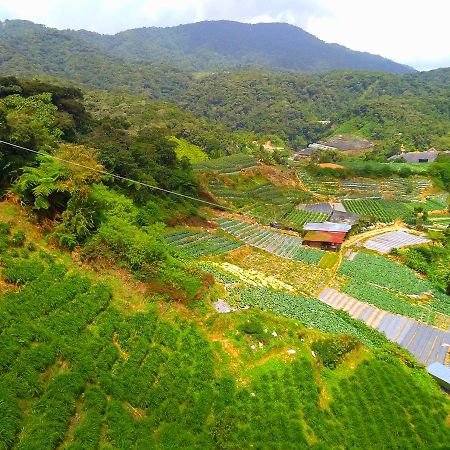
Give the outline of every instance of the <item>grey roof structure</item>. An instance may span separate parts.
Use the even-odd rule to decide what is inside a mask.
[[[316,223],[312,222],[310,223],[306,223],[303,227],[304,230],[311,231],[316,231],[337,232],[348,232],[352,226],[347,224],[327,222],[318,222]]]
[[[450,367],[447,366],[438,362],[435,362],[427,366],[427,370],[430,375],[438,381],[441,385],[447,389],[450,389]]]
[[[304,205],[303,209],[307,211],[318,212],[328,214],[332,214],[333,210],[332,206],[328,203],[315,203],[317,204],[312,204]]]
[[[332,215],[328,218],[328,222],[336,223],[340,224],[344,224],[352,226],[356,224],[359,221],[360,215],[343,211],[333,210]]]
[[[400,154],[395,155],[387,159],[390,161],[400,160],[402,159],[409,163],[416,163],[420,162],[425,163],[430,163],[436,160],[440,153],[436,149],[432,148],[428,150],[421,152],[404,152]],[[446,154],[450,154],[450,152],[440,152]]]

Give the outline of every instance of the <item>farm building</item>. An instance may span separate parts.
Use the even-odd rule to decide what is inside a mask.
[[[304,230],[309,231],[313,231],[334,232],[343,232],[347,233],[352,227],[351,225],[343,223],[323,222],[309,222],[311,223],[306,223],[303,227]]]
[[[315,247],[324,250],[334,251],[338,251],[345,239],[347,232],[338,232],[316,231],[310,231],[304,236],[303,244],[311,247]]]
[[[333,211],[331,215],[328,220],[330,222],[349,225],[352,226],[358,223],[360,216],[360,215],[347,212],[343,211],[339,211],[335,209],[333,209]]]
[[[403,160],[409,163],[431,163],[436,160],[440,153],[438,150],[432,147],[429,150],[421,152],[402,152],[387,159],[390,161],[394,161]],[[440,152],[443,154],[450,154],[450,152]]]
[[[435,363],[430,364],[427,368],[428,373],[434,378],[443,389],[450,393],[450,367],[447,366],[438,362],[433,362]]]
[[[302,244],[306,245],[324,250],[334,251],[338,251],[345,239],[348,232],[352,227],[352,225],[347,223],[337,223],[328,221],[326,222],[314,222],[306,223],[302,228],[307,231]]]

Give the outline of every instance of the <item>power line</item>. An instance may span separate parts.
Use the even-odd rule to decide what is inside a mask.
[[[53,159],[80,167],[105,175],[124,181],[126,181],[152,189],[171,194],[188,199],[196,201],[213,206],[221,209],[225,209],[234,212],[238,212],[233,208],[225,206],[180,193],[142,182],[126,177],[121,176],[107,171],[98,169],[65,159],[40,151],[31,149],[6,141],[0,140],[0,143],[4,144],[42,156],[53,158]]]

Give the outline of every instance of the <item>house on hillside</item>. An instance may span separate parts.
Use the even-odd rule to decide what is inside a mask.
[[[338,251],[345,239],[347,232],[338,232],[316,231],[308,231],[304,237],[303,244],[308,246],[330,251]]]
[[[402,160],[408,163],[431,163],[435,161],[440,154],[450,154],[450,152],[446,151],[444,152],[440,152],[436,149],[432,147],[429,150],[421,152],[406,152],[402,151],[401,153],[388,158],[388,161],[398,161]]]
[[[352,226],[346,223],[335,223],[327,221],[328,222],[316,222],[306,223],[302,228],[307,232],[303,240],[303,244],[306,245],[324,250],[333,251],[338,251],[340,248]]]
[[[360,218],[360,215],[344,211],[340,211],[333,209],[333,211],[331,215],[328,219],[329,222],[344,224],[352,226],[357,224]]]

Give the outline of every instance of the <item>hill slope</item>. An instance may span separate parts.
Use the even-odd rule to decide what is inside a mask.
[[[334,69],[378,70],[396,73],[413,72],[412,68],[372,54],[354,51],[336,44],[328,44],[299,28],[288,24],[276,23],[250,25],[236,22],[224,21],[203,22],[168,28],[143,28],[130,30],[113,35],[105,35],[84,31],[61,31],[22,21],[5,21],[0,28],[4,44],[4,50],[12,47],[24,55],[30,54],[37,45],[42,47],[41,56],[57,56],[48,51],[49,43],[46,36],[58,37],[60,42],[58,48],[62,51],[74,46],[76,52],[87,53],[96,58],[108,55],[128,62],[132,61],[162,63],[169,63],[178,67],[193,71],[214,70],[247,66],[254,66],[299,71],[320,71]],[[30,39],[33,45],[30,49],[20,43]],[[13,42],[9,39],[13,34],[17,41]]]

